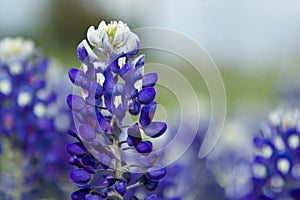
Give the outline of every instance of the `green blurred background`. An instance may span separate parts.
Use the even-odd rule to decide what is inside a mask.
[[[21,35],[34,39],[38,46],[42,47],[46,56],[54,58],[62,65],[65,71],[71,67],[79,67],[80,63],[76,56],[76,47],[79,42],[86,37],[87,28],[92,25],[97,26],[101,20],[121,20],[127,23],[130,28],[149,27],[159,27],[172,29],[181,32],[204,46],[220,70],[226,88],[229,113],[236,110],[242,110],[252,112],[257,110],[265,114],[282,102],[286,95],[286,88],[300,88],[299,80],[300,42],[300,2],[289,0],[285,1],[237,0],[221,1],[213,0],[201,0],[179,1],[167,0],[161,1],[157,0],[149,1],[141,0],[113,1],[91,0],[28,0],[24,1],[12,0],[2,0],[0,8],[0,37]],[[190,80],[203,90],[204,102],[209,101],[207,89],[201,77],[193,77],[190,72]],[[184,72],[189,74],[189,69]]]

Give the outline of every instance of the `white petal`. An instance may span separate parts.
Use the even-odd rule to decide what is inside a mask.
[[[93,26],[89,27],[89,28],[87,32],[87,37],[90,44],[94,46],[99,46],[101,43],[101,39],[100,34],[99,36],[97,29],[96,31],[94,26]]]

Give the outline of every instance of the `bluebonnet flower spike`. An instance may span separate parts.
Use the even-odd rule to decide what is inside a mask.
[[[63,85],[60,92],[52,90],[53,86],[57,80],[51,79],[53,74],[57,75],[61,71],[57,71],[48,59],[42,57],[42,51],[36,48],[34,42],[28,39],[18,37],[16,38],[5,38],[0,41],[0,116],[0,142],[4,144],[0,165],[4,164],[8,166],[11,161],[14,166],[8,170],[1,171],[6,168],[0,167],[0,171],[1,198],[8,199],[34,199],[32,191],[39,189],[37,185],[42,188],[46,188],[51,184],[56,185],[59,192],[60,182],[69,168],[62,163],[67,162],[67,158],[62,152],[64,151],[63,147],[67,138],[60,134],[64,132],[70,127],[70,114],[66,105],[61,105],[61,93],[65,89]],[[8,174],[12,176],[8,181],[2,177]],[[79,152],[73,146],[71,150],[75,155]],[[9,159],[4,155],[8,153],[14,155]],[[14,194],[9,194],[9,191],[14,191]],[[6,194],[2,194],[3,190]],[[42,196],[45,194],[38,194]]]
[[[261,135],[254,138],[254,144],[258,150],[258,153],[256,154],[252,164],[252,178],[253,188],[251,192],[241,199],[268,199],[277,200],[286,199],[297,200],[300,196],[299,172],[300,166],[300,132],[299,128],[300,120],[300,111],[296,109],[278,109],[270,113],[269,122],[261,129]]]
[[[130,31],[127,25],[120,21],[108,23],[101,22],[97,29],[90,27],[87,33],[87,40],[83,40],[78,46],[77,53],[79,59],[83,65],[83,70],[75,69],[69,69],[69,78],[74,85],[81,88],[83,97],[71,93],[67,98],[67,102],[72,111],[77,128],[77,132],[69,132],[77,141],[67,145],[66,149],[71,156],[69,163],[78,168],[70,172],[70,180],[80,188],[71,195],[71,199],[122,199],[131,188],[142,187],[148,190],[153,190],[158,186],[159,182],[166,174],[166,170],[158,167],[153,154],[154,148],[150,138],[159,138],[167,129],[166,123],[153,121],[157,103],[155,102],[156,92],[154,87],[158,78],[157,73],[144,74],[144,55],[138,55],[140,41],[136,34]],[[126,118],[131,115],[138,115],[139,121],[132,124],[126,124]],[[130,154],[139,155],[134,157],[135,163],[130,163],[127,159]],[[139,168],[141,173],[133,177],[133,168]],[[144,162],[139,161],[144,158]],[[130,199],[137,197],[131,196]]]

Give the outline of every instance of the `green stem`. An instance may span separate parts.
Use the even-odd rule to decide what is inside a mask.
[[[115,177],[117,178],[121,178],[122,174],[121,154],[120,147],[121,149],[121,145],[119,141],[119,137],[120,129],[116,122],[116,119],[113,120],[114,139],[113,147],[115,156]],[[121,195],[116,191],[115,190],[115,194],[118,198],[123,199]]]
[[[128,190],[132,189],[141,185],[138,181],[137,183],[131,185],[127,187],[127,191]]]
[[[120,129],[115,121],[114,119],[113,130],[114,128],[114,142],[113,146],[116,159],[115,157],[115,174],[116,178],[120,178],[121,176],[121,167],[122,169],[121,162],[121,156],[120,147],[121,147],[119,143],[119,137]]]
[[[17,190],[16,188],[15,198],[16,200],[20,200],[22,199],[23,189],[23,179],[24,179],[21,167],[21,160],[22,158],[21,151],[18,149],[15,150],[14,159],[14,171],[16,178],[16,182]]]
[[[17,147],[19,146],[17,145],[13,145],[10,138],[3,137],[2,140],[4,148],[4,152],[2,153],[1,162],[2,160],[0,168],[1,167],[0,171],[3,173],[8,173],[14,176],[12,180],[15,181],[15,185],[16,187],[14,191],[12,193],[8,188],[2,192],[6,193],[8,196],[12,196],[14,200],[21,200],[23,195],[24,191],[23,183],[24,177],[21,165],[22,153],[21,149]],[[6,183],[1,183],[4,184]]]

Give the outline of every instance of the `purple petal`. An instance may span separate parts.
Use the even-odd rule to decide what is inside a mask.
[[[116,177],[115,179],[114,175],[107,175],[105,178],[105,179],[103,183],[106,187],[111,187],[116,181]]]
[[[74,142],[76,143],[71,143],[66,145],[66,149],[69,154],[73,156],[76,155],[78,157],[82,157],[87,151],[83,144],[82,144],[79,142]]]
[[[150,103],[155,99],[156,93],[155,89],[152,87],[150,88],[145,88],[140,91],[137,97],[138,101],[143,104],[148,104]]]
[[[256,147],[261,148],[265,143],[264,139],[263,139],[259,137],[254,137],[253,141]]]
[[[104,132],[106,128],[107,125],[105,117],[101,114],[101,112],[96,111],[96,116],[98,123],[99,126],[102,132],[103,131]]]
[[[45,73],[47,71],[49,64],[49,59],[42,59],[37,65],[37,69],[39,73]]]
[[[82,97],[80,97],[76,95],[71,94],[67,96],[67,103],[71,110],[78,111],[82,111],[85,106],[85,102]]]
[[[153,191],[157,188],[158,184],[159,181],[155,180],[147,179],[144,183],[145,188],[150,191]],[[157,196],[154,194],[152,195],[147,197],[145,200],[157,200]]]
[[[130,73],[128,72],[131,72],[134,68],[135,67],[131,64],[127,63],[120,69],[120,75],[125,81],[125,78],[123,78],[124,75],[128,73],[129,75]]]
[[[57,96],[54,92],[50,94],[48,94],[50,95],[46,97],[43,101],[46,105],[47,105],[54,102],[55,100],[56,102]]]
[[[142,67],[144,65],[145,55],[143,55],[143,54],[139,56],[132,60],[132,62],[131,62],[135,67],[136,68]]]
[[[254,158],[254,162],[257,163],[265,165],[267,165],[269,161],[267,158],[260,156],[255,156]]]
[[[126,184],[122,182],[117,182],[114,186],[116,190],[120,195],[124,196],[124,195],[126,192]]]
[[[137,144],[141,141],[141,135],[140,130],[138,124],[139,123],[137,123],[133,125],[127,129],[127,133],[128,137],[127,138],[127,142],[129,146],[133,146]]]
[[[151,122],[154,116],[156,110],[157,104],[156,102],[153,102],[149,104],[144,106],[143,107],[141,111],[141,113],[139,121],[140,123],[143,127],[149,125]]]
[[[75,134],[77,133],[69,129],[67,132],[67,134],[68,134],[73,137],[77,139],[79,141],[81,141],[77,134]]]
[[[136,150],[140,153],[144,153],[146,154],[151,152],[153,147],[152,148],[152,143],[149,141],[142,141],[140,142],[135,146]]]
[[[120,58],[117,58],[111,62],[109,66],[111,70],[115,73],[119,73],[120,69],[119,65],[118,64],[118,59]]]
[[[154,87],[158,79],[158,77],[157,73],[151,73],[144,75],[142,81],[142,87],[145,88],[150,87]]]
[[[86,48],[86,43],[83,41],[78,45],[77,50],[77,55],[80,61],[84,63],[86,59],[88,56],[88,52]]]
[[[71,157],[69,159],[69,164],[73,165],[77,165],[76,166],[80,163],[79,159],[75,156]]]
[[[141,105],[139,104],[141,103],[139,103],[134,99],[133,98],[132,102],[129,107],[129,112],[133,115],[138,115],[140,110]]]
[[[108,155],[104,153],[100,153],[99,158],[99,160],[102,166],[105,168],[109,167],[111,164],[111,159]]]
[[[70,173],[70,179],[74,184],[79,185],[84,185],[88,183],[91,178],[91,177],[90,173],[89,173],[83,169],[73,169]]]
[[[72,68],[70,70],[69,68],[68,76],[69,74],[69,78],[73,84],[78,85],[80,86],[82,82],[81,78],[84,76],[84,72],[78,69]]]
[[[160,136],[166,131],[167,127],[166,123],[162,122],[153,122],[148,125],[149,126],[144,127],[144,130],[145,134],[153,138],[156,138]]]
[[[45,88],[46,84],[45,80],[38,80],[34,82],[33,85],[34,89],[37,90],[44,88]]]
[[[152,170],[150,169],[146,174],[148,175],[146,176],[153,180],[161,180],[164,176],[165,178],[165,176],[167,172],[165,168],[160,168],[162,169]]]
[[[97,60],[97,57],[88,44],[86,40],[84,40],[78,45],[77,50],[77,55],[80,61],[85,64],[88,65],[90,65]]]
[[[104,97],[104,102],[106,107],[109,112],[112,112],[112,102],[113,92],[113,88],[111,88],[105,92]]]
[[[91,142],[92,140],[96,138],[96,134],[95,132],[90,126],[86,125],[80,125],[79,128],[79,134],[83,140],[88,141],[86,142]]]
[[[114,80],[111,70],[107,69],[103,74],[105,78],[105,80],[103,84],[104,90],[110,90],[108,89],[113,88],[114,84]]]
[[[88,194],[85,196],[85,200],[104,200],[101,196],[97,195]]]
[[[103,93],[103,88],[95,81],[94,81],[90,83],[89,92],[89,93],[93,94],[93,98],[96,98],[97,99],[101,97]]]
[[[152,194],[152,195],[146,197],[144,200],[157,200],[158,199],[156,194]],[[177,198],[173,199],[176,200],[177,200]],[[158,185],[156,184],[158,183],[154,184],[154,185]],[[155,188],[156,188],[156,187],[155,186]]]
[[[113,101],[112,106],[113,104],[112,109],[113,107],[112,111],[120,121],[122,121],[126,114],[126,112],[128,108],[128,100],[125,95],[124,90],[124,85],[122,84],[116,84],[113,90],[113,99],[114,103]],[[120,104],[118,105],[116,105],[116,102],[117,98],[121,98],[121,102],[117,102]]]
[[[84,188],[79,190],[78,190],[72,193],[71,195],[71,199],[74,200],[81,200],[85,199],[85,196],[92,190],[88,188]]]

